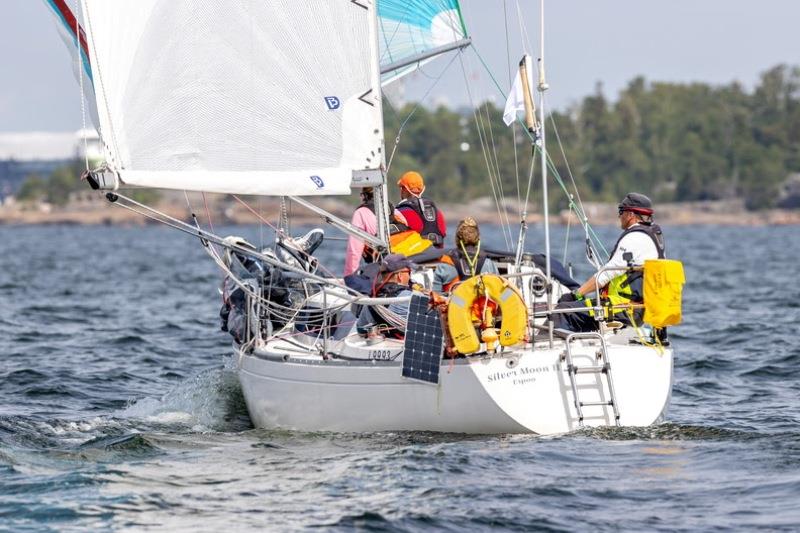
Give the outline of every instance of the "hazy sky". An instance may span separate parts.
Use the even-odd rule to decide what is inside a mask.
[[[546,59],[550,105],[561,109],[594,91],[597,81],[602,82],[606,96],[612,97],[634,77],[642,74],[649,80],[682,82],[699,81],[721,84],[736,80],[751,88],[762,71],[781,62],[800,66],[800,44],[798,38],[800,19],[800,1],[792,0],[572,0],[546,0]],[[0,131],[66,131],[81,128],[79,92],[68,56],[44,0],[1,0],[4,14],[0,22],[0,47],[3,57],[0,88]],[[478,49],[505,90],[508,85],[506,37],[503,21],[504,2],[509,13],[510,46],[514,64],[523,53],[515,0],[461,0],[466,22]],[[464,72],[456,59],[432,91],[428,100],[459,105],[469,101],[464,85],[465,72],[476,100],[498,95],[473,51],[464,54]],[[440,57],[406,85],[405,96],[410,99],[420,98],[450,59]],[[538,55],[539,29],[538,0],[519,0],[534,56]]]

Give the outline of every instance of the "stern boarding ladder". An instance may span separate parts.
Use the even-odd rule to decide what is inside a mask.
[[[610,406],[613,411],[616,426],[620,426],[620,415],[614,389],[610,363],[606,343],[602,334],[598,332],[591,332],[575,333],[566,331],[560,332],[565,338],[565,348],[561,360],[565,363],[571,386],[579,427],[584,427],[584,418],[583,407],[598,406],[606,407]],[[579,340],[591,340],[591,339],[599,341],[599,348],[594,355],[597,363],[589,365],[575,365],[572,350],[572,342]],[[600,401],[581,401],[579,391],[586,388],[599,390]],[[594,374],[599,377],[595,385],[577,385],[577,374]],[[604,376],[608,393],[608,400],[604,401],[603,375]]]

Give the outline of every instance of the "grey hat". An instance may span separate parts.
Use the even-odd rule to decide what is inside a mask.
[[[653,215],[654,211],[651,200],[646,195],[639,193],[633,192],[626,195],[618,205],[619,212],[628,211],[643,215]]]
[[[400,254],[389,254],[382,259],[381,266],[381,272],[394,272],[405,269],[413,270],[418,266],[406,257]]]

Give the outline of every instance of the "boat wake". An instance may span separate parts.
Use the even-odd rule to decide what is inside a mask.
[[[0,416],[0,453],[13,455],[19,452],[45,452],[58,454],[62,459],[75,458],[89,458],[99,461],[107,460],[118,455],[147,455],[156,451],[160,440],[176,434],[212,432],[238,432],[252,428],[236,377],[228,368],[207,369],[179,384],[161,398],[146,398],[133,402],[121,411],[104,416],[82,419],[14,415]],[[9,458],[0,457],[0,462],[13,463]],[[111,451],[111,457],[105,457]]]
[[[569,435],[584,436],[601,440],[636,441],[743,441],[761,438],[767,436],[760,433],[706,426],[685,425],[672,423],[665,423],[646,427],[606,427],[586,428],[569,434]]]
[[[209,431],[226,432],[240,431],[252,428],[238,381],[227,362],[223,368],[208,369],[179,384],[173,389],[160,398],[144,398],[131,403],[120,413],[120,417],[133,421],[142,422],[147,426],[179,426],[194,432],[205,432]]]

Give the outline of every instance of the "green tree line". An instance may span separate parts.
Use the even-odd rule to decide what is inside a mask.
[[[87,187],[87,184],[79,179],[84,167],[83,161],[75,160],[57,168],[48,176],[30,175],[25,179],[16,195],[19,200],[26,201],[45,201],[51,204],[61,206],[67,203],[71,193]]]
[[[34,174],[27,176],[16,195],[17,199],[21,201],[46,202],[58,206],[64,206],[68,204],[71,193],[89,190],[88,182],[79,179],[85,169],[85,161],[81,159],[77,159],[58,167],[49,175],[44,177]],[[139,189],[128,192],[129,196],[140,202],[151,204],[156,203],[160,197],[158,191],[147,189]]]
[[[600,88],[567,111],[554,112],[546,121],[548,150],[560,175],[568,182],[568,164],[584,199],[614,201],[630,190],[645,192],[662,202],[743,198],[750,209],[773,207],[779,199],[779,188],[790,173],[800,172],[800,68],[779,65],[763,73],[756,87],[750,93],[737,83],[721,86],[704,84],[648,83],[641,76],[631,81],[612,103]],[[451,202],[494,194],[488,176],[495,176],[507,199],[525,193],[531,150],[530,140],[517,127],[515,160],[514,136],[501,120],[502,110],[487,102],[474,112],[458,113],[442,107],[430,110],[412,103],[396,110],[387,102],[385,112],[387,151],[390,155],[399,131],[399,143],[390,169],[393,177],[413,168],[425,176],[430,196]],[[554,206],[566,206],[565,195],[552,194]],[[563,158],[556,138],[561,138],[567,162]]]
[[[646,193],[659,202],[743,198],[750,209],[773,207],[780,200],[779,189],[789,174],[800,172],[800,68],[779,65],[764,72],[751,92],[736,83],[716,87],[701,83],[686,84],[647,82],[642,77],[634,78],[613,102],[604,95],[601,87],[566,111],[553,112],[546,122],[548,149],[559,175],[567,182],[571,170],[584,200],[615,201],[631,189]],[[508,128],[502,121],[502,110],[488,102],[471,111],[457,111],[442,107],[433,110],[414,103],[396,109],[386,100],[384,110],[387,159],[391,161],[390,180],[411,169],[425,175],[428,195],[442,202],[459,202],[482,196],[500,195],[510,199],[525,196],[531,155],[531,141],[520,127]],[[63,205],[71,192],[87,186],[78,179],[82,169],[80,161],[60,168],[47,177],[30,176],[17,196]],[[553,186],[551,197],[553,207],[565,207],[567,199]],[[531,200],[537,200],[539,179],[535,177]],[[158,197],[139,191],[149,201]],[[557,139],[562,141],[564,158]]]

